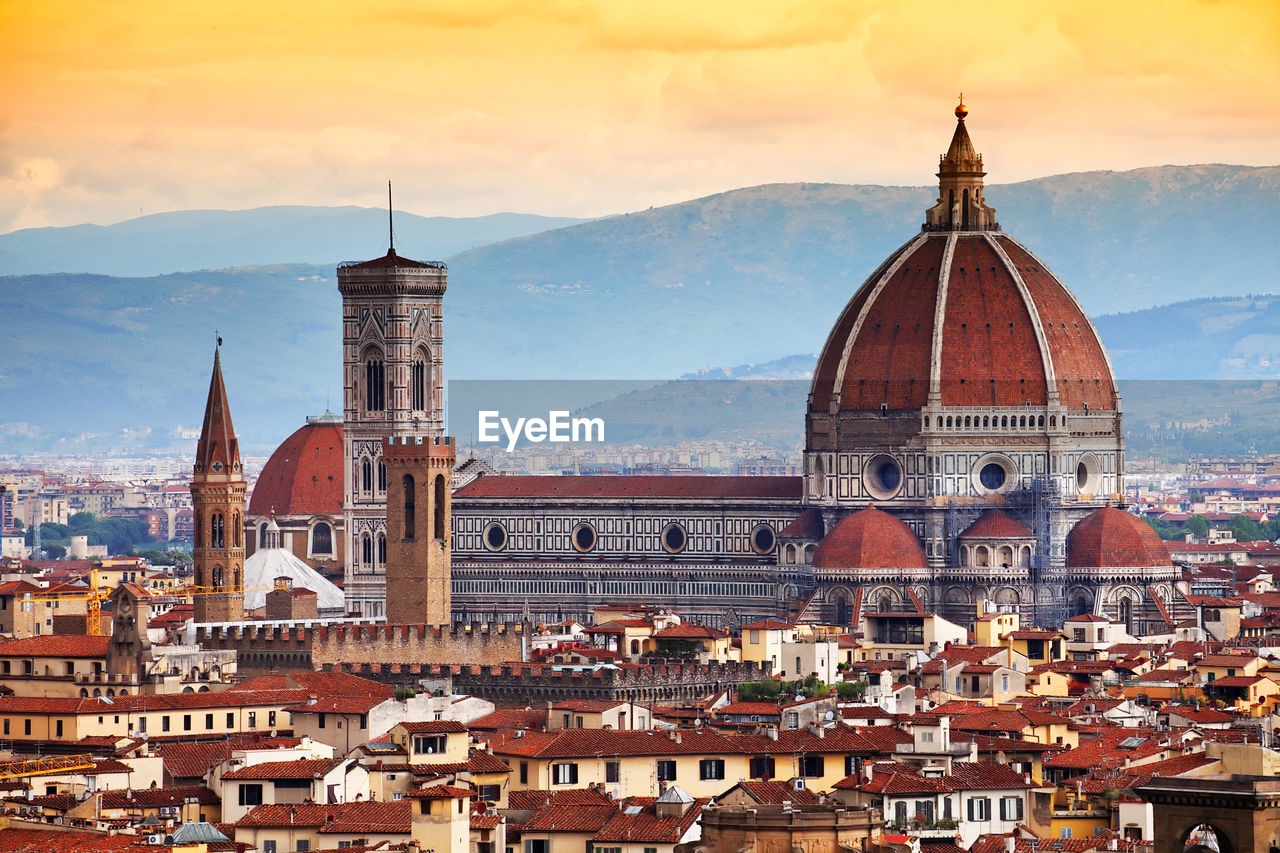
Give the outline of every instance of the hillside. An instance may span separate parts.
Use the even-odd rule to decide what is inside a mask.
[[[446,368],[449,379],[648,379],[724,373],[711,365],[763,365],[793,353],[817,353],[840,309],[879,260],[915,232],[932,192],[919,188],[795,184],[754,187],[652,210],[578,224],[464,251],[451,257],[446,310]],[[0,453],[82,451],[87,448],[188,448],[178,429],[199,419],[215,328],[228,340],[224,359],[243,445],[258,452],[269,450],[311,413],[340,405],[338,298],[332,262],[310,265],[265,265],[127,279],[96,275],[22,275],[0,279],[0,314],[11,319],[0,352]],[[1097,317],[1098,325],[1120,377],[1182,379],[1267,378],[1280,376],[1280,298],[1240,296],[1280,289],[1280,244],[1260,231],[1280,214],[1280,168],[1197,166],[1060,176],[989,189],[1003,226],[1042,256]],[[733,368],[730,375],[793,378],[806,369],[794,360],[761,374],[754,368]],[[431,252],[399,226],[397,245],[406,256],[431,257]],[[371,223],[365,251],[340,250],[347,257],[372,257],[385,243]]]
[[[196,210],[154,214],[107,226],[89,225],[21,230],[0,235],[0,275],[66,272],[132,277],[161,275],[181,271],[283,263],[311,263],[332,266],[344,260],[361,259],[386,244],[388,222],[385,208],[279,206],[236,211]],[[397,245],[412,246],[417,258],[437,259],[483,245],[585,221],[578,219],[506,213],[470,218],[424,217],[401,211],[394,215]]]

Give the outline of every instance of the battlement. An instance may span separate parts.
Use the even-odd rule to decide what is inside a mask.
[[[236,651],[239,673],[249,675],[286,670],[307,671],[326,665],[382,665],[392,661],[413,665],[440,664],[494,664],[521,657],[527,629],[522,623],[472,623],[443,625],[409,624],[350,624],[307,626],[260,626],[249,623],[234,625],[203,625],[196,628],[195,640],[204,648]]]
[[[567,669],[547,664],[505,662],[499,665],[374,663],[370,664],[341,663],[321,667],[326,671],[339,671],[390,684],[415,687],[422,680],[449,680],[453,691],[475,696],[500,704],[526,705],[531,701],[570,699],[619,699],[651,702],[694,699],[731,685],[768,678],[772,668],[754,662],[694,663],[669,663],[634,666]]]

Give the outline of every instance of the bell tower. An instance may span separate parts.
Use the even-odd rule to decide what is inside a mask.
[[[348,611],[369,617],[386,616],[386,574],[388,558],[387,506],[389,476],[383,458],[383,439],[413,436],[431,441],[443,435],[442,342],[442,309],[448,270],[442,262],[420,262],[397,255],[393,244],[385,256],[368,261],[343,263],[336,271],[343,309],[344,453],[345,592]]]
[[[388,557],[386,569],[386,618],[392,624],[452,625],[451,590],[451,477],[456,455],[452,437],[393,436],[386,439],[383,449],[388,475],[387,508]]]
[[[199,588],[195,596],[194,617],[196,623],[240,621],[244,618],[243,597],[243,515],[246,490],[238,444],[233,427],[221,369],[220,348],[215,350],[213,371],[191,484],[193,503],[195,585]]]

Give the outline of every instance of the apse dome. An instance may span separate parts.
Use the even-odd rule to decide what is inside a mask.
[[[916,536],[905,523],[894,516],[872,506],[845,516],[830,530],[819,545],[813,557],[812,566],[819,569],[921,569],[927,566],[926,556]]]
[[[1166,545],[1146,522],[1126,511],[1112,507],[1105,507],[1089,514],[1075,525],[1068,536],[1066,547],[1066,565],[1070,569],[1097,568],[1172,567],[1172,562]]]

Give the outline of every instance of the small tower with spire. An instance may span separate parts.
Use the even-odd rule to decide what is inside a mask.
[[[981,155],[976,153],[964,123],[968,112],[961,93],[959,105],[955,109],[957,124],[947,153],[940,156],[939,177],[939,195],[937,204],[926,211],[925,231],[983,231],[999,229],[995,209],[985,204],[983,193],[983,163]]]
[[[243,567],[244,563],[243,516],[246,490],[238,444],[232,423],[220,362],[219,347],[215,352],[212,376],[190,489],[193,500],[194,547],[193,558],[196,585],[200,589],[195,597],[194,614],[196,623],[239,621],[244,618]]]

